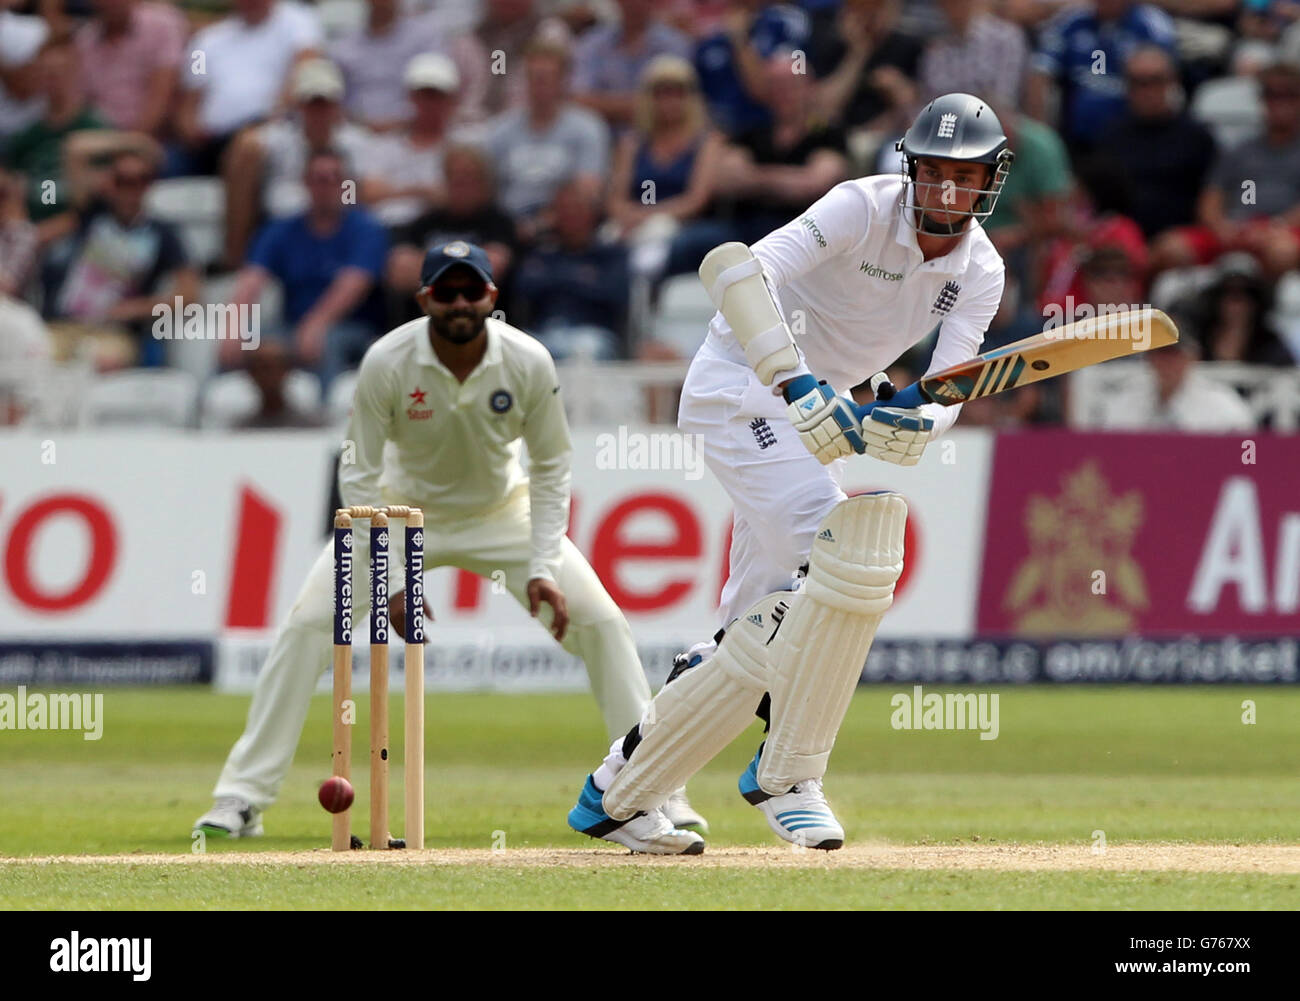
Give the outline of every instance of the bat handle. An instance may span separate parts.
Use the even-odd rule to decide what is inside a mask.
[[[895,394],[896,390],[884,372],[878,372],[869,379],[869,384],[877,402],[889,401]]]

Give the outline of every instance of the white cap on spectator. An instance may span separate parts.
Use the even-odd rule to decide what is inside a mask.
[[[423,53],[412,58],[407,65],[404,77],[404,84],[408,90],[434,89],[449,94],[455,94],[460,88],[460,76],[453,61],[445,55],[434,53]]]
[[[345,89],[343,77],[337,66],[329,60],[322,58],[312,58],[302,62],[295,71],[292,92],[295,100],[302,101],[320,98],[337,101],[342,99]]]

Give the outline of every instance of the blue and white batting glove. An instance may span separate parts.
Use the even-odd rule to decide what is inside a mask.
[[[901,407],[877,403],[855,408],[860,420],[865,453],[883,460],[906,466],[916,465],[933,433],[934,420],[922,412],[919,407]]]
[[[820,382],[810,375],[799,375],[784,386],[783,395],[788,404],[788,415],[806,448],[823,464],[865,450],[862,427],[855,413],[852,402],[837,395],[824,381]]]

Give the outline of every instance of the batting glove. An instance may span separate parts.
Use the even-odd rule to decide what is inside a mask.
[[[783,395],[788,404],[788,416],[806,448],[823,464],[828,464],[836,459],[866,450],[861,426],[851,402],[836,395],[826,382],[816,380],[812,375],[800,375],[784,386]]]
[[[933,433],[934,419],[926,415],[918,408],[897,407],[874,404],[867,408],[860,408],[862,436],[867,454],[883,460],[906,466],[916,465]]]

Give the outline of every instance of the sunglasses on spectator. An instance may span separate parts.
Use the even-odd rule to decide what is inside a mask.
[[[113,178],[113,182],[116,187],[127,189],[136,189],[146,187],[151,181],[151,177],[146,174],[116,174]]]
[[[467,302],[476,302],[482,299],[487,293],[487,284],[481,280],[460,284],[436,284],[431,287],[430,293],[435,302],[442,304],[453,304],[459,296],[464,296]]]
[[[1300,99],[1300,90],[1278,89],[1273,89],[1265,88],[1262,93],[1263,100],[1288,101],[1292,101]]]
[[[657,96],[669,94],[684,94],[690,92],[691,88],[687,85],[683,83],[669,82],[660,82],[651,86],[650,91],[652,95]]]

